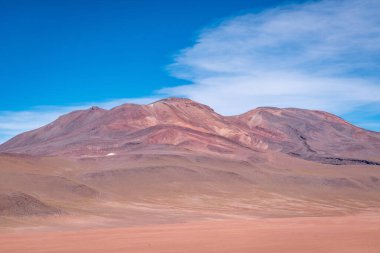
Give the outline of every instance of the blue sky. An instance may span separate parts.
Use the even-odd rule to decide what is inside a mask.
[[[211,106],[224,115],[237,114],[258,106],[296,107],[325,110],[340,115],[351,122],[372,130],[380,131],[380,26],[379,1],[374,0],[306,1],[256,1],[252,0],[216,1],[205,0],[201,1],[148,0],[104,1],[6,1],[0,0],[0,143],[19,133],[38,127],[71,110],[82,109],[94,104],[109,108],[124,102],[147,103],[166,96],[177,96],[188,97]]]
[[[122,1],[105,0],[101,1],[93,0],[59,0],[31,1],[5,0],[0,2],[0,31],[1,35],[0,46],[0,82],[3,90],[0,101],[0,109],[5,110],[22,110],[39,105],[66,105],[85,102],[95,102],[118,98],[150,96],[154,90],[165,86],[172,86],[183,83],[169,75],[165,67],[173,61],[173,56],[182,48],[191,46],[198,32],[205,26],[231,15],[235,15],[252,9],[267,7],[267,1],[251,1],[247,0],[223,1],[128,0]]]

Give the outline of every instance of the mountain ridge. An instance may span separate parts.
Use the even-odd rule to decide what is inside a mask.
[[[217,155],[238,157],[243,160],[252,155],[260,157],[262,153],[280,152],[299,158],[323,163],[338,164],[351,164],[360,163],[374,165],[380,165],[380,161],[376,159],[380,153],[380,133],[366,130],[358,127],[333,114],[323,111],[294,108],[259,107],[239,115],[225,116],[217,113],[210,107],[185,98],[167,98],[145,105],[131,104],[127,103],[108,110],[94,106],[86,110],[74,111],[61,116],[50,124],[34,130],[23,133],[0,145],[0,153],[20,153],[44,156],[104,156],[111,153],[119,155],[138,150],[144,150],[164,145],[168,145],[175,149]]]

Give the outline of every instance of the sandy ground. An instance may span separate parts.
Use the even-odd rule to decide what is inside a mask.
[[[0,234],[0,252],[8,253],[15,252],[60,252],[64,253],[77,252],[174,252],[213,252],[217,253],[230,252],[250,253],[254,252],[267,253],[279,252],[284,253],[290,252],[317,253],[337,252],[342,253],[380,253],[380,215],[367,215],[315,218],[273,218],[242,220],[226,220],[195,222],[188,223],[120,228],[76,230],[63,232],[55,231],[40,231],[28,232],[20,230]]]
[[[15,157],[4,155],[0,160],[0,195],[4,194],[0,209],[0,253],[16,252],[35,253],[111,252],[198,253],[208,252],[223,253],[298,253],[380,253],[380,170],[370,166],[334,166],[298,160],[291,157],[278,157],[267,163],[247,163],[239,161],[193,156],[130,156],[101,160],[74,161],[58,158]],[[43,215],[52,208],[57,208],[63,212],[58,215]]]

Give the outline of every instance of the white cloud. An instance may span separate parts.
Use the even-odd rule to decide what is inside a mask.
[[[348,113],[358,107],[380,102],[380,0],[341,0],[339,1],[320,1],[279,7],[259,13],[244,15],[228,19],[216,26],[203,30],[194,45],[181,51],[169,69],[173,75],[190,81],[190,85],[161,89],[162,94],[186,96],[214,107],[219,112],[225,114],[237,114],[258,106],[298,107],[325,110],[343,115]]]
[[[192,99],[203,102],[213,107],[219,112],[228,115],[238,114],[259,106],[297,107],[302,108],[319,109],[341,114],[349,112],[354,107],[364,104],[378,102],[380,94],[380,87],[373,85],[371,82],[359,79],[345,78],[314,77],[300,74],[278,73],[273,72],[267,75],[253,76],[248,75],[244,76],[218,77],[204,79],[199,83],[160,90],[166,94],[190,97]]]
[[[59,116],[70,111],[87,108],[94,104],[107,109],[127,102],[131,103],[146,104],[165,96],[184,96],[214,107],[217,112],[228,115],[241,113],[258,106],[298,107],[324,110],[341,115],[362,126],[380,130],[379,115],[380,107],[380,0],[324,0],[278,7],[258,13],[253,13],[231,18],[217,25],[203,30],[194,45],[181,51],[170,68],[171,73],[176,77],[187,79],[190,84],[158,90],[158,95],[150,98],[113,100],[100,103],[90,103],[60,107],[36,107],[26,111],[0,111],[0,142],[22,132],[37,128],[54,120]]]

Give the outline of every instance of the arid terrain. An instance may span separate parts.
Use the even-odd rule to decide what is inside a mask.
[[[312,253],[321,252],[335,252],[356,253],[360,252],[373,253],[379,253],[380,220],[378,216],[363,215],[359,216],[337,217],[292,218],[243,220],[239,219],[216,221],[192,222],[177,224],[154,225],[124,228],[94,229],[63,231],[33,232],[19,232],[3,234],[0,237],[0,252],[113,252],[136,252],[141,253],[156,252],[160,253],[167,252],[207,252],[220,253],[240,252],[244,253],[257,252],[283,252],[287,253],[300,252]]]
[[[43,127],[17,136],[0,146],[0,252],[369,252],[380,252],[380,213],[380,133],[361,129],[334,115],[325,112],[299,109],[262,107],[237,116],[222,116],[206,106],[187,99],[170,98],[147,105],[127,104],[108,110],[95,107],[70,113]]]

